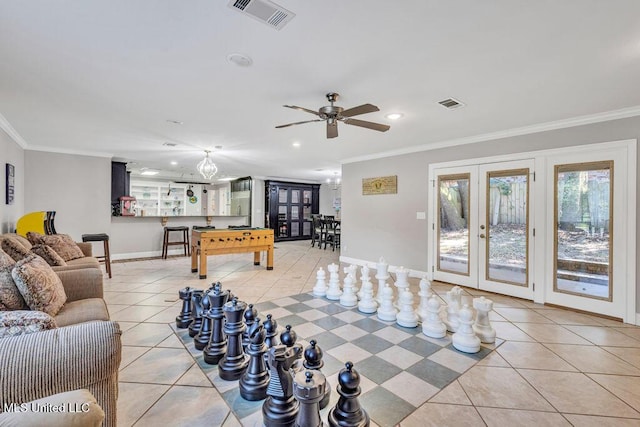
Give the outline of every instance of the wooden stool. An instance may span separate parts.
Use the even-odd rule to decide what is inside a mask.
[[[103,241],[104,252],[104,256],[96,256],[97,259],[104,262],[109,278],[112,278],[111,266],[110,259],[109,242],[109,238],[108,234],[102,233],[98,234],[82,234],[82,242],[96,242]]]
[[[164,226],[164,235],[162,253],[162,258],[167,259],[168,247],[172,245],[179,245],[183,246],[184,250],[184,255],[187,256],[191,254],[189,244],[189,227],[185,226],[169,227]],[[183,241],[169,241],[169,233],[173,231],[178,231],[182,232]]]

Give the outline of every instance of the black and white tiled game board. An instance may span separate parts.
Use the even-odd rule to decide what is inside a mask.
[[[361,388],[360,403],[370,416],[372,423],[381,426],[394,426],[467,370],[489,354],[496,346],[483,343],[480,352],[471,355],[454,349],[451,343],[451,333],[442,339],[433,339],[424,335],[420,325],[416,328],[405,328],[393,323],[379,320],[375,314],[360,313],[356,308],[345,308],[337,302],[307,294],[300,294],[254,305],[261,320],[265,321],[267,313],[277,320],[280,333],[288,323],[297,334],[299,343],[306,347],[311,339],[315,339],[323,352],[324,366],[322,370],[333,390],[330,403],[321,413],[325,423],[328,410],[335,405],[339,397],[336,391],[337,375],[347,361],[351,361],[361,377]],[[228,404],[243,426],[262,426],[262,401],[252,402],[244,400],[239,394],[238,381],[225,381],[219,378],[217,366],[205,364],[201,351],[196,350],[186,328],[175,332]]]

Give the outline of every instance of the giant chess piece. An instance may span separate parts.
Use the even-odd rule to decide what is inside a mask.
[[[267,397],[262,407],[263,421],[265,427],[293,427],[299,411],[299,402],[293,397],[293,378],[289,371],[294,362],[300,357],[300,347],[293,346],[289,348],[284,345],[278,345],[269,349],[268,353],[268,362],[270,375],[270,379],[267,390]]]
[[[304,351],[304,360],[303,365],[305,369],[319,371],[324,366],[324,362],[322,359],[323,353],[320,347],[318,346],[316,341],[312,339],[309,346],[306,347]],[[325,408],[328,404],[330,399],[331,389],[327,381],[325,389],[325,393],[324,397],[320,401],[320,409]]]
[[[496,331],[491,325],[489,319],[489,313],[492,309],[494,302],[482,296],[479,298],[473,298],[473,306],[477,313],[475,322],[473,326],[474,331],[482,343],[495,343]]]
[[[382,301],[377,311],[377,316],[380,320],[394,322],[392,321],[396,321],[397,315],[397,310],[393,303],[393,290],[386,282],[381,294]]]
[[[397,268],[395,272],[396,274],[396,278],[395,285],[398,289],[398,295],[401,296],[405,289],[409,288],[408,276],[410,271],[402,266]]]
[[[278,344],[278,325],[276,320],[272,318],[272,314],[267,314],[266,319],[264,323],[264,327],[266,335],[265,342],[268,349]]]
[[[263,325],[259,323],[261,319],[257,319],[251,326],[249,332],[249,337],[250,341],[246,351],[250,358],[248,367],[241,377],[239,383],[240,394],[245,400],[254,401],[265,399],[267,395],[267,390],[269,382],[269,375],[264,358],[267,351],[267,347],[264,342],[265,340],[265,333]]]
[[[340,305],[347,307],[355,307],[358,303],[357,296],[354,290],[353,285],[353,279],[351,275],[347,274],[344,280],[344,285],[343,292],[339,299]]]
[[[429,314],[428,307],[428,301],[432,294],[431,285],[429,281],[425,275],[420,281],[419,286],[420,290],[418,294],[420,298],[420,301],[417,313],[423,322],[426,320]]]
[[[280,342],[288,348],[295,348],[299,359],[303,356],[302,345],[297,343],[297,336],[296,332],[292,329],[291,325],[286,325],[285,330],[281,333],[280,338]],[[301,361],[296,361],[291,368],[294,372],[298,372],[304,369]]]
[[[353,289],[354,294],[357,296],[359,292],[357,285],[357,266],[353,264],[348,265],[350,266],[344,268],[343,270],[345,274],[345,278],[350,276],[351,280],[351,284]]]
[[[249,361],[242,348],[242,334],[246,328],[243,322],[242,317],[246,307],[246,303],[239,301],[234,297],[232,301],[227,302],[223,307],[226,321],[223,330],[228,340],[227,351],[218,364],[219,375],[221,379],[229,381],[239,379],[247,367]]]
[[[424,335],[433,338],[443,338],[446,336],[447,330],[446,326],[442,321],[439,315],[441,304],[434,294],[429,299],[427,305],[428,314],[425,320],[423,320],[422,327]]]
[[[204,290],[193,290],[192,295],[192,322],[190,323],[188,328],[190,337],[193,338],[198,334],[201,328],[203,320],[202,314],[203,316],[202,300],[204,296]]]
[[[361,278],[360,276],[361,285],[360,289],[357,293],[358,299],[362,299],[364,296],[364,290],[365,284],[370,283],[371,283],[370,275],[370,271],[369,266],[365,265],[361,267]],[[373,288],[373,284],[371,284],[372,292],[373,293],[374,293]]]
[[[458,312],[459,312],[461,306],[461,302],[462,290],[459,286],[455,286],[450,290],[446,292],[447,307],[446,308],[446,318],[442,320],[445,324],[449,332],[456,332],[459,326]]]
[[[342,293],[340,286],[339,271],[339,267],[336,263],[331,263],[327,268],[330,274],[329,278],[329,282],[328,289],[326,293],[326,298],[330,300],[339,300]]]
[[[317,270],[316,279],[316,283],[314,287],[312,292],[314,296],[322,297],[326,296],[328,288],[326,282],[326,274],[323,268],[321,267]]]
[[[473,312],[466,303],[459,311],[459,326],[457,332],[452,335],[452,345],[458,350],[467,353],[476,353],[480,351],[480,347],[481,341],[476,335],[473,330]]]
[[[399,326],[410,328],[414,328],[417,327],[419,319],[413,307],[413,295],[408,287],[406,288],[399,288],[403,290],[398,299],[400,310],[396,317],[396,321]]]
[[[366,266],[362,268],[363,272],[362,279],[362,285],[361,289],[362,295],[358,304],[358,310],[361,312],[370,314],[371,313],[376,313],[378,305],[374,298],[374,292],[373,285],[369,279],[368,274],[368,269]],[[365,273],[365,268],[367,270]]]
[[[189,287],[185,287],[179,291],[179,297],[183,302],[182,308],[180,314],[176,318],[176,327],[180,329],[186,329],[192,321],[192,301],[193,289]]]
[[[223,307],[227,302],[231,293],[227,290],[223,291],[219,282],[218,282],[212,291],[208,292],[208,296],[210,308],[208,312],[203,315],[210,318],[212,323],[211,330],[211,336],[209,342],[203,350],[203,357],[206,364],[217,364],[222,358],[226,352],[227,346],[227,339],[223,332],[224,316]]]
[[[203,297],[201,304],[203,312],[202,315],[202,322],[201,327],[199,331],[194,338],[194,345],[197,350],[202,350],[206,347],[209,342],[211,337],[212,329],[213,319],[207,315],[210,309],[210,300],[207,295],[212,291],[208,290],[204,292]]]
[[[249,344],[249,331],[251,327],[255,321],[258,315],[258,311],[254,308],[253,304],[249,304],[243,315],[245,324],[246,327],[242,337],[242,343],[244,351]]]
[[[368,427],[370,424],[370,419],[366,411],[362,409],[358,400],[358,396],[362,393],[359,386],[360,380],[360,376],[353,367],[353,363],[348,361],[338,375],[339,386],[336,387],[340,397],[335,407],[330,410],[327,417],[328,423],[330,427]]]
[[[390,277],[388,273],[388,263],[386,263],[383,257],[380,257],[379,261],[377,264],[377,272],[375,277],[378,281],[378,287],[377,292],[375,298],[379,306],[382,304],[382,296],[384,288],[386,284],[386,280]]]
[[[299,411],[295,423],[295,427],[322,427],[323,423],[320,417],[320,408],[319,403],[323,398],[325,391],[328,387],[324,375],[318,371],[307,370],[296,374],[294,378],[293,392],[295,397],[299,403]]]

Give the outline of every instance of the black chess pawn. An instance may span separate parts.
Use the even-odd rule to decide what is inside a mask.
[[[330,427],[368,427],[370,424],[370,419],[366,411],[362,409],[358,400],[358,396],[362,393],[359,386],[360,380],[360,376],[353,367],[353,363],[348,361],[338,375],[339,386],[336,387],[340,397],[336,405],[329,411],[327,419]]]
[[[200,329],[194,338],[194,345],[197,350],[203,350],[209,342],[210,340],[212,329],[212,318],[208,317],[207,314],[210,309],[210,300],[208,296],[211,290],[206,290],[203,295],[203,300],[202,298],[201,304],[203,312],[202,315],[202,323]]]
[[[243,332],[242,341],[243,348],[246,352],[246,349],[249,344],[249,332],[254,322],[258,315],[258,311],[254,308],[253,304],[249,304],[243,315],[246,328],[244,334]]]
[[[324,361],[322,360],[323,354],[322,350],[317,344],[316,340],[311,339],[309,347],[308,345],[304,351],[304,358],[303,365],[305,369],[319,371],[324,365]],[[324,395],[319,404],[321,410],[328,405],[330,398],[331,392],[331,388],[327,381],[327,385],[325,388]]]
[[[314,370],[306,370],[295,375],[293,389],[294,397],[299,401],[299,410],[294,427],[322,427],[323,425],[320,416],[320,410],[319,403],[323,398],[327,385],[325,377],[321,372]]]
[[[271,314],[267,314],[266,318],[268,319],[263,323],[266,335],[265,342],[268,348],[278,345],[278,340],[277,335],[278,333],[277,328],[278,330],[277,320],[273,319]]]
[[[242,317],[247,304],[239,300],[235,296],[232,301],[227,302],[223,307],[226,322],[223,329],[224,334],[227,336],[227,351],[218,364],[218,369],[220,378],[227,381],[238,380],[242,375],[248,365],[249,359],[244,353],[242,347],[242,334],[246,328],[243,322]]]
[[[301,348],[296,346],[292,347],[287,347],[283,344],[269,348],[268,355],[270,378],[269,384],[267,390],[267,397],[262,407],[263,421],[265,427],[293,427],[299,411],[299,402],[293,397],[293,378],[289,371],[295,360],[301,356]]]
[[[265,343],[265,335],[264,326],[260,323],[260,319],[256,318],[252,324],[249,333],[249,344],[246,351],[249,356],[249,364],[247,368],[240,379],[239,384],[240,395],[246,400],[253,401],[262,400],[267,397],[267,390],[269,382],[269,375],[264,358],[267,351]]]
[[[202,316],[203,310],[202,305],[202,301],[204,294],[204,290],[194,290],[192,293],[192,321],[189,326],[189,336],[193,338],[197,335],[201,328],[203,319]]]
[[[295,347],[299,347],[299,358],[301,358],[303,353],[301,344],[296,344],[297,336],[296,332],[292,329],[291,325],[286,325],[284,330],[280,336],[280,340],[282,344],[289,348]],[[304,370],[304,366],[302,365],[301,361],[296,361],[293,365],[291,369],[293,370],[293,375],[298,372]]]
[[[179,297],[183,302],[182,308],[180,314],[176,318],[176,327],[180,329],[187,328],[192,321],[192,295],[193,289],[189,287],[185,287],[179,291]]]
[[[228,302],[230,293],[227,289],[223,291],[218,281],[212,292],[209,292],[208,297],[210,304],[210,308],[208,312],[203,315],[210,318],[212,322],[211,331],[211,336],[209,342],[203,350],[203,355],[205,363],[210,364],[217,364],[227,351],[227,339],[223,332],[224,316],[223,306]]]

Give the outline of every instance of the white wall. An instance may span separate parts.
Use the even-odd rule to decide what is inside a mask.
[[[337,217],[341,217],[341,211],[337,211],[334,207],[334,199],[341,197],[341,186],[336,191],[329,184],[324,183],[320,185],[319,196],[319,213],[323,215],[333,215]]]
[[[17,220],[24,214],[25,186],[24,179],[25,173],[24,156],[24,150],[9,137],[4,131],[0,129],[0,192],[3,196],[0,196],[0,232],[5,233],[14,231]],[[14,202],[10,205],[6,205],[6,163],[10,163],[15,167],[14,196]]]

